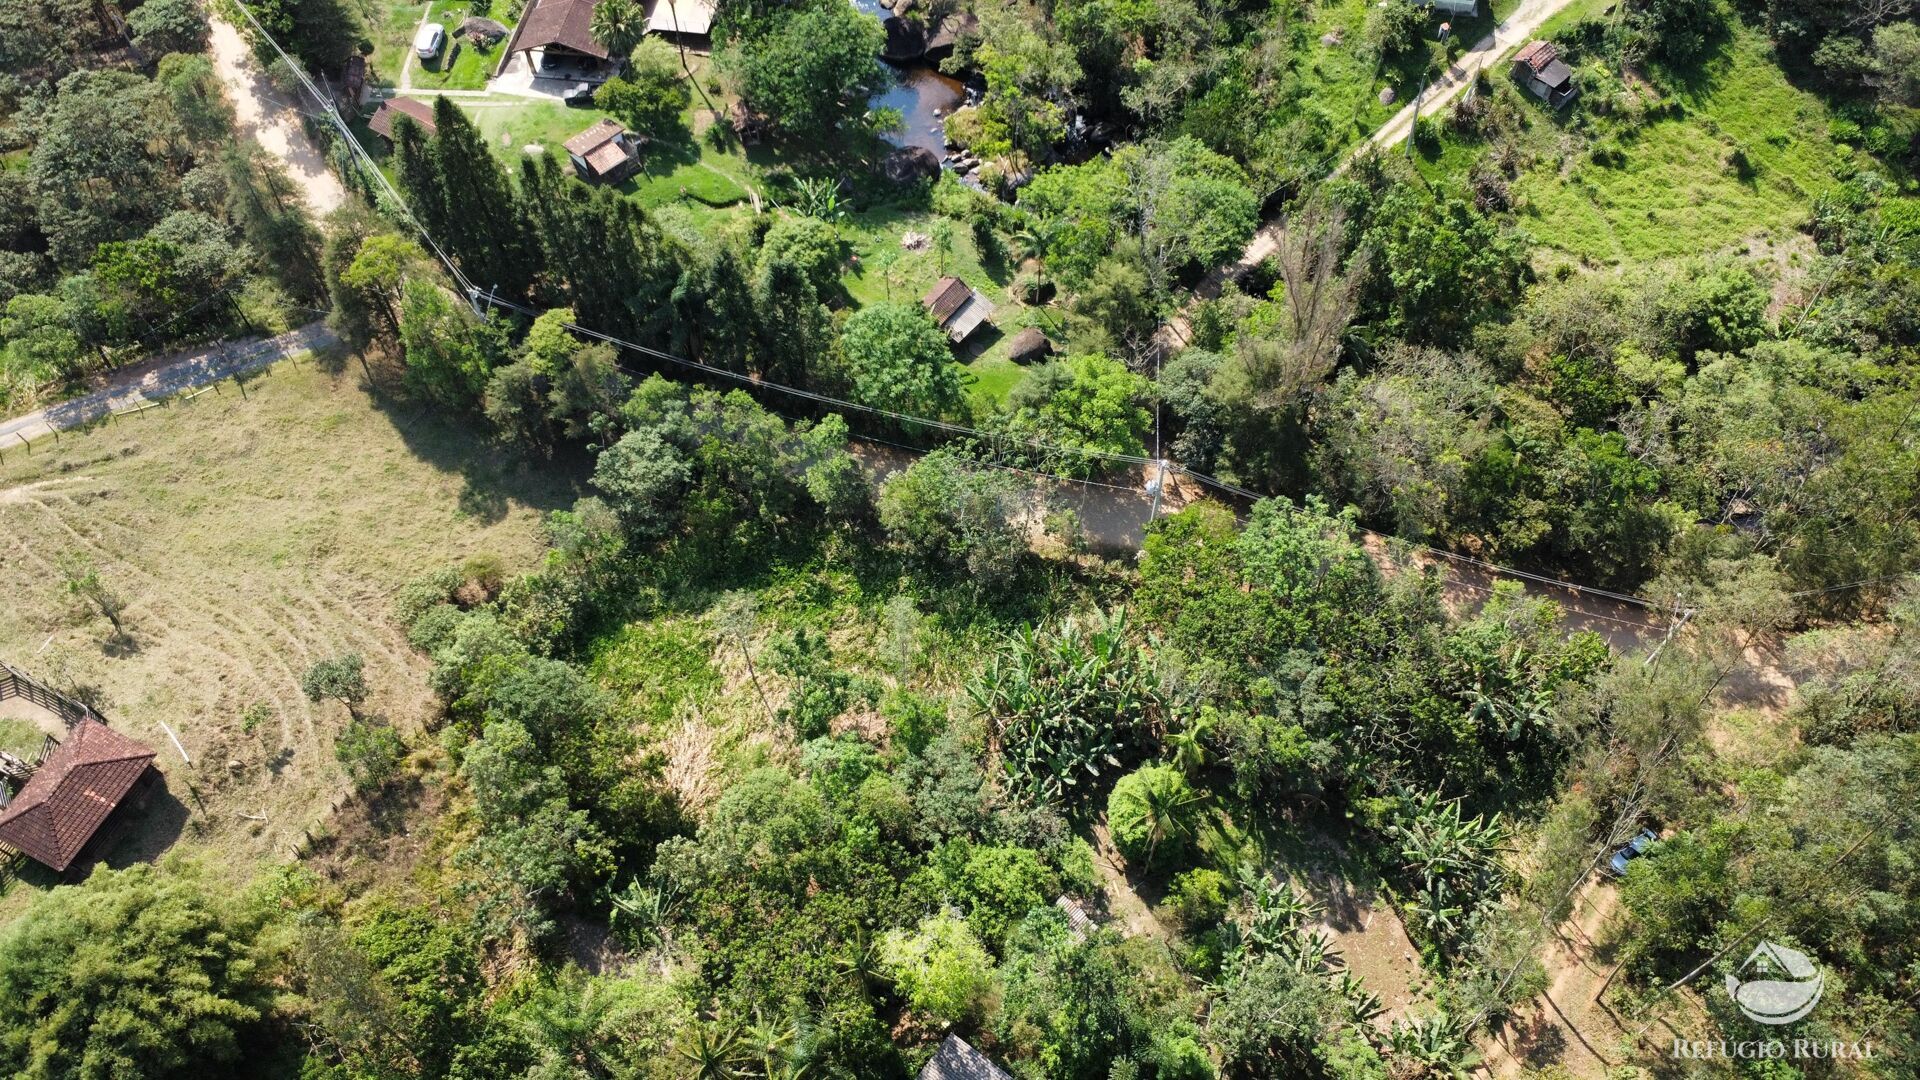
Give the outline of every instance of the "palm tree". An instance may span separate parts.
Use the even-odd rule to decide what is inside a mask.
[[[691,1076],[696,1080],[734,1080],[741,1075],[739,1067],[744,1056],[739,1028],[716,1019],[696,1021],[677,1049],[677,1053],[693,1065]]]
[[[1217,724],[1219,714],[1211,707],[1205,707],[1179,730],[1168,735],[1167,742],[1172,751],[1172,763],[1186,775],[1195,776],[1207,766],[1209,753],[1207,742]]]
[[[797,1046],[799,1030],[797,1025],[783,1025],[766,1019],[756,1010],[755,1023],[747,1028],[743,1036],[743,1057],[766,1078],[779,1077],[785,1080],[797,1080],[805,1074],[808,1065],[801,1061]]]
[[[836,958],[835,963],[840,970],[853,978],[863,996],[871,997],[875,989],[884,985],[886,981],[881,965],[878,941],[870,934],[864,933],[858,939],[848,944],[847,951]]]
[[[1045,287],[1045,259],[1048,251],[1063,230],[1060,220],[1029,214],[1022,222],[1011,238],[1022,260],[1032,259],[1038,267],[1037,289]]]
[[[666,943],[666,927],[675,901],[671,886],[643,884],[637,877],[630,880],[624,892],[612,896],[611,926],[616,929],[626,927],[633,940],[645,949]]]
[[[591,36],[608,50],[610,60],[623,64],[643,38],[646,30],[646,21],[643,8],[632,0],[601,0],[593,9],[589,28]]]
[[[1205,794],[1194,791],[1183,782],[1175,784],[1148,784],[1143,794],[1147,828],[1147,864],[1152,866],[1156,849],[1162,841],[1190,836],[1193,832],[1195,807],[1206,798]]]

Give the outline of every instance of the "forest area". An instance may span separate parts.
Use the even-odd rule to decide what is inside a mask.
[[[383,483],[353,505],[356,545],[375,545],[385,516],[405,558],[352,553],[372,630],[303,632],[279,696],[310,705],[336,810],[291,853],[231,847],[233,828],[188,827],[166,856],[8,884],[0,936],[0,1070],[19,1077],[680,1078],[1121,1080],[1915,1076],[1920,1055],[1920,416],[1920,21],[1902,0],[1570,0],[1537,31],[1579,93],[1545,101],[1502,58],[1386,148],[1366,140],[1515,5],[1458,18],[1403,0],[1026,0],[875,13],[837,0],[720,3],[708,56],[666,46],[633,0],[598,0],[591,32],[620,71],[592,100],[675,166],[624,184],[584,182],[563,155],[503,137],[496,106],[444,93],[364,155],[364,117],[305,116],[354,200],[316,221],[273,156],[242,140],[206,53],[209,16],[241,24],[231,5],[0,0],[0,396],[6,416],[81,392],[148,351],[324,320],[339,343],[295,383],[334,442],[299,429],[301,403],[138,480],[184,517],[237,498],[204,457],[296,445],[347,499],[372,448]],[[379,53],[384,15],[334,0],[249,6],[244,32],[280,94]],[[902,20],[955,39],[937,68],[965,88],[942,122],[945,167],[902,177],[899,110],[873,104],[899,74],[880,59]],[[152,577],[130,557],[68,571],[65,642],[113,628],[86,664],[105,671],[168,643],[106,601]],[[25,514],[43,486],[116,468],[97,430],[0,473],[0,559],[39,560]],[[1808,959],[1822,979],[1811,1010],[1779,1025],[1737,995],[1760,943]],[[1139,550],[1097,544],[1061,491],[1140,493],[1181,474],[1192,490],[1154,489]],[[1644,621],[1639,640],[1582,629],[1538,584],[1569,583]],[[952,277],[993,310],[981,339],[957,338],[923,291]],[[261,557],[252,538],[233,557],[341,562],[336,539]],[[260,504],[322,497],[304,477]],[[1223,275],[1262,236],[1272,256]]]

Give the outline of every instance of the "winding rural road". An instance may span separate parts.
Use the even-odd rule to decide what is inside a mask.
[[[321,320],[306,326],[271,338],[227,342],[192,352],[152,361],[139,367],[124,369],[105,388],[44,409],[0,422],[0,451],[32,444],[52,434],[101,420],[111,413],[155,401],[222,379],[261,368],[284,358],[323,347],[336,339]]]
[[[1460,56],[1428,89],[1344,155],[1330,176],[1339,176],[1363,152],[1394,146],[1409,136],[1419,115],[1432,115],[1471,85],[1478,74],[1494,65],[1510,50],[1526,41],[1549,19],[1571,4],[1573,0],[1523,0],[1521,6]],[[1218,298],[1227,281],[1239,279],[1279,251],[1285,218],[1276,217],[1260,227],[1249,241],[1237,261],[1215,269],[1194,289],[1194,298],[1155,333],[1153,346],[1165,357],[1191,343],[1190,313],[1198,300]]]
[[[331,172],[325,158],[301,127],[299,111],[281,99],[255,62],[245,38],[229,23],[217,17],[211,19],[210,53],[217,75],[234,107],[238,134],[252,138],[283,164],[316,217],[322,217],[346,203],[346,191],[340,180]]]

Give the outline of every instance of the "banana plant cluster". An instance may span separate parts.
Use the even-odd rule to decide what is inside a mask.
[[[1016,791],[1047,802],[1079,802],[1116,773],[1138,750],[1162,711],[1162,701],[1145,652],[1129,629],[1124,609],[1068,617],[1050,628],[1027,627],[966,687],[973,703],[992,721],[1003,768]]]
[[[1530,654],[1523,648],[1517,648],[1500,669],[1478,671],[1471,686],[1458,693],[1468,706],[1468,716],[1477,728],[1498,732],[1501,737],[1511,743],[1551,737],[1555,721],[1553,689],[1536,679],[1529,670]]]
[[[1381,1000],[1355,977],[1323,931],[1307,929],[1323,909],[1287,881],[1275,881],[1268,874],[1243,865],[1239,876],[1245,904],[1245,918],[1227,925],[1236,938],[1230,945],[1231,955],[1226,968],[1230,973],[1240,971],[1247,962],[1264,955],[1278,955],[1297,971],[1322,978],[1340,1000],[1346,1020],[1357,1025],[1368,1024],[1384,1010]]]
[[[1417,924],[1431,940],[1445,948],[1457,940],[1472,909],[1483,900],[1497,895],[1505,876],[1499,858],[1510,831],[1499,815],[1466,817],[1458,800],[1443,800],[1436,791],[1403,796],[1403,808],[1388,828],[1389,838],[1398,846],[1404,868],[1416,887],[1412,905]]]
[[[1438,1011],[1425,1017],[1396,1019],[1387,1035],[1387,1044],[1397,1060],[1408,1063],[1420,1071],[1410,1074],[1417,1077],[1444,1077],[1450,1080],[1467,1080],[1480,1059],[1472,1047],[1471,1033],[1466,1023],[1444,1011]]]

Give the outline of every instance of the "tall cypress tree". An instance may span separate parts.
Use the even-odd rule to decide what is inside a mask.
[[[757,372],[771,380],[792,385],[804,385],[809,372],[817,366],[822,355],[831,347],[831,316],[820,302],[808,275],[798,264],[785,257],[764,258],[754,284],[754,302],[758,309],[751,318],[759,337],[754,366]]]
[[[400,185],[415,217],[428,234],[443,241],[449,236],[444,189],[429,138],[419,124],[403,115],[395,118],[393,129]]]
[[[480,288],[497,286],[504,296],[525,297],[540,270],[537,246],[528,231],[509,178],[494,161],[483,140],[462,111],[448,97],[437,98],[433,111],[437,130],[430,147],[437,177],[444,231],[435,235],[459,263],[463,272]]]
[[[573,305],[582,324],[620,335],[663,344],[674,321],[670,306],[679,268],[665,237],[638,206],[607,189],[592,189],[567,177],[553,157],[522,164],[521,197],[528,226],[543,248],[548,269],[546,303]]]
[[[738,372],[746,372],[755,344],[754,325],[757,319],[752,290],[739,254],[729,245],[722,245],[712,255],[686,270],[677,309],[682,320],[679,337],[704,362]]]

